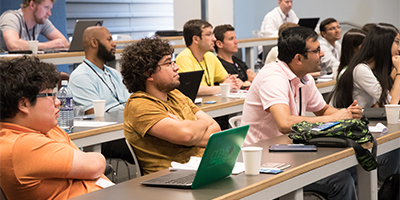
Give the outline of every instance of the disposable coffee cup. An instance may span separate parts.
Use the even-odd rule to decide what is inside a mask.
[[[387,122],[389,124],[398,124],[399,122],[399,117],[400,105],[390,104],[389,105],[385,105],[385,107]]]
[[[223,98],[227,98],[229,96],[230,90],[230,84],[228,83],[221,83],[220,86],[221,91],[221,95]]]
[[[36,40],[30,40],[32,41],[28,41],[29,49],[30,50],[32,51],[32,54],[37,54],[38,50],[38,41]]]
[[[262,156],[262,152],[263,148],[261,147],[243,147],[242,150],[243,162],[244,160],[245,174],[248,175],[258,175],[260,172],[261,160]]]
[[[104,117],[105,109],[105,100],[93,100],[94,112],[95,117]]]

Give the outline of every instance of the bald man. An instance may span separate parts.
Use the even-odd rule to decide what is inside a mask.
[[[83,34],[83,45],[85,53],[85,58],[82,64],[81,64],[71,73],[69,86],[73,93],[74,101],[75,105],[81,105],[85,106],[85,114],[92,114],[94,113],[92,100],[106,100],[105,112],[123,110],[126,102],[130,95],[124,84],[122,82],[122,76],[118,71],[106,65],[106,62],[115,60],[116,43],[114,42],[110,33],[105,27],[99,26],[93,26],[86,29]]]

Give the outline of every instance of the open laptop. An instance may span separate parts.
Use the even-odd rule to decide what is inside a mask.
[[[298,24],[300,26],[311,28],[313,30],[315,30],[316,26],[317,25],[320,18],[300,18]]]
[[[71,52],[84,51],[82,42],[83,34],[85,30],[85,29],[91,26],[102,26],[103,22],[103,20],[98,19],[100,20],[76,20],[74,31],[72,36],[72,40],[70,44],[69,48],[64,48],[48,49],[44,49],[44,52],[47,53],[65,52]]]
[[[180,86],[178,88],[181,92],[187,96],[194,102],[196,98],[199,87],[203,76],[204,70],[201,70],[197,71],[185,72],[179,73],[180,79],[179,77],[180,82]]]
[[[222,131],[211,135],[208,142],[203,155],[201,161],[197,170],[177,170],[166,175],[153,179],[141,182],[141,184],[152,186],[187,188],[195,189],[231,175],[233,169],[250,125],[247,125]]]

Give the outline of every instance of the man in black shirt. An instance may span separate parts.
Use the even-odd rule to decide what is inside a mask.
[[[238,58],[233,55],[238,51],[238,42],[235,34],[234,29],[230,24],[226,24],[215,27],[214,32],[216,39],[214,47],[218,55],[218,59],[219,59],[226,70],[230,74],[237,74],[239,79],[243,80],[243,87],[248,87],[251,85],[251,81],[255,78],[256,74],[248,68],[246,64]]]

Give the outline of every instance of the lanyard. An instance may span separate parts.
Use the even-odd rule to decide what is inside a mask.
[[[31,36],[30,36],[28,28],[26,24],[27,23],[24,23],[26,30],[29,40],[31,40]],[[32,40],[35,40],[35,30],[36,24],[33,28],[32,35]]]
[[[209,77],[209,73],[207,64],[204,56],[204,58],[203,58],[205,65],[205,69],[204,69],[198,59],[194,56],[193,52],[189,49],[191,52],[193,56],[196,60],[200,66],[203,71],[208,72],[204,74],[205,80],[208,86],[211,86],[211,84],[208,78]]]
[[[93,71],[102,81],[107,87],[110,91],[111,93],[116,99],[119,103],[118,105],[121,104],[120,99],[119,101],[117,90],[113,82],[110,74],[108,75],[112,84],[114,88],[115,94],[113,91],[105,81],[91,66],[90,64],[85,61],[84,62],[88,67],[89,65],[89,68],[93,70]],[[109,110],[108,108],[107,112]]]
[[[299,89],[299,112],[298,116],[301,116],[302,112],[302,99],[301,86]],[[289,79],[289,84],[292,90],[291,82]]]

